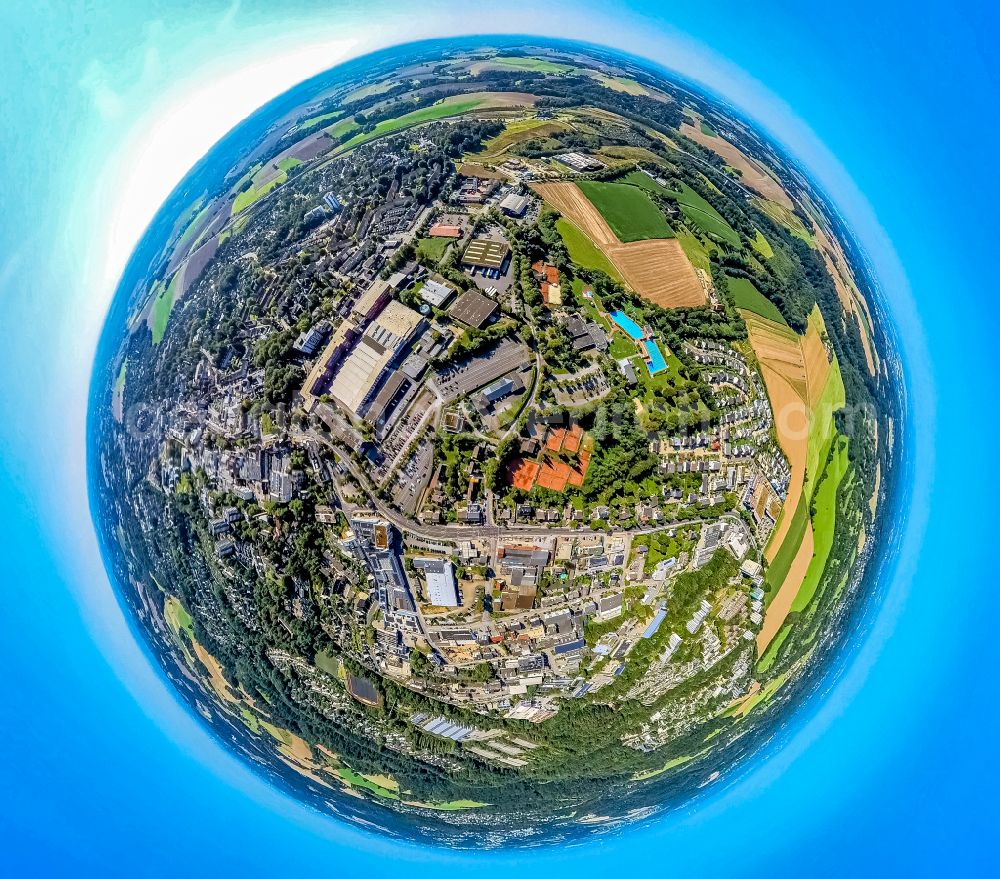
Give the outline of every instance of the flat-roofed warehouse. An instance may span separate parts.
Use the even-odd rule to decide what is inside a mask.
[[[426,578],[428,599],[433,606],[456,607],[460,604],[457,593],[452,562],[444,559],[426,558],[414,558],[413,563],[414,568],[423,572]]]
[[[511,249],[505,242],[488,239],[476,239],[471,242],[466,249],[462,259],[463,264],[474,268],[501,269],[507,260]]]
[[[461,295],[454,303],[449,311],[449,315],[455,320],[477,329],[482,328],[492,319],[499,309],[498,304],[485,295],[474,290],[469,290]]]
[[[528,204],[528,200],[526,196],[515,193],[510,193],[499,204],[500,210],[509,216],[517,218],[522,217],[526,210]]]
[[[433,279],[426,281],[420,291],[420,296],[422,300],[435,307],[441,307],[453,294],[455,290],[447,285]]]
[[[389,302],[380,315],[372,321],[350,353],[343,361],[330,387],[329,393],[339,406],[359,418],[364,414],[365,406],[376,390],[388,367],[409,343],[423,323],[423,317],[397,300]]]

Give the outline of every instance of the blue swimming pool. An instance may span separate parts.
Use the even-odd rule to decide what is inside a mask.
[[[645,348],[649,359],[648,367],[651,375],[655,374],[666,369],[667,365],[664,357],[657,343],[653,340],[646,340],[642,343]]]
[[[644,334],[642,329],[635,321],[622,311],[614,311],[610,313],[611,318],[634,340],[638,340],[642,338]]]

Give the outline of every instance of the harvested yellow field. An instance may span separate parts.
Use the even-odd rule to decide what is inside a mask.
[[[603,217],[574,182],[565,181],[533,185],[535,192],[586,235],[613,264],[627,284],[638,294],[649,301],[662,307],[690,307],[704,305],[708,299],[696,272],[677,239],[651,239],[625,243],[620,242]]]
[[[606,247],[621,244],[603,217],[575,183],[568,181],[561,182],[534,184],[533,188],[539,196],[580,229],[603,251]]]
[[[654,239],[602,248],[628,284],[642,297],[662,308],[693,307],[705,305],[707,299],[705,291],[693,266],[676,238],[668,239]]]
[[[767,561],[772,562],[787,534],[803,491],[809,451],[809,431],[812,418],[812,407],[820,401],[831,368],[821,336],[822,321],[817,312],[811,317],[806,335],[802,338],[788,328],[747,311],[740,311],[747,325],[749,341],[759,362],[763,379],[771,402],[778,442],[789,463],[791,473],[783,514],[777,524],[765,551]],[[785,582],[793,581],[790,573]]]
[[[790,197],[778,181],[758,162],[744,153],[737,147],[718,135],[713,136],[703,132],[700,127],[701,119],[696,119],[697,126],[684,122],[680,127],[681,133],[703,146],[717,153],[732,167],[741,172],[741,183],[768,199],[791,209],[793,205]]]
[[[220,664],[197,640],[192,640],[194,651],[198,658],[209,672],[209,683],[218,696],[225,702],[234,703],[240,701],[233,694],[225,677]]]
[[[807,521],[803,538],[796,555],[780,588],[766,610],[762,627],[756,637],[757,655],[762,656],[767,647],[780,630],[785,621],[805,577],[814,553],[814,537],[811,522]],[[789,521],[792,516],[786,515],[783,520]]]
[[[747,325],[750,343],[762,366],[773,371],[789,383],[800,400],[808,405],[808,391],[806,369],[800,337],[788,327],[745,310],[741,312]]]
[[[805,336],[800,340],[805,368],[807,393],[806,402],[812,411],[817,407],[825,389],[831,366],[823,340],[825,325],[819,310],[814,308]]]
[[[782,514],[774,529],[764,554],[768,563],[772,563],[789,534],[798,505],[809,500],[803,498],[809,452],[810,428],[814,419],[823,415],[816,409],[821,405],[832,367],[823,340],[825,325],[817,308],[810,316],[806,333],[802,338],[788,328],[747,311],[740,311],[747,325],[749,341],[759,362],[763,379],[771,402],[778,442],[789,463],[791,474]],[[759,656],[782,627],[806,575],[814,550],[814,539],[811,522],[807,521],[801,544],[777,593],[766,609],[763,626],[757,638]]]
[[[787,458],[791,472],[782,514],[777,523],[765,551],[765,557],[769,563],[773,561],[791,526],[794,512],[798,506],[804,486],[808,457],[809,410],[802,398],[785,377],[775,370],[762,364],[761,371],[775,415],[775,425],[779,444]]]

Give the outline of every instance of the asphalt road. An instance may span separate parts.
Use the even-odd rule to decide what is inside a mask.
[[[577,528],[523,525],[516,524],[503,526],[489,524],[480,526],[424,524],[405,516],[376,497],[371,488],[370,480],[348,455],[335,446],[330,445],[338,458],[362,489],[367,493],[370,506],[403,533],[410,533],[432,540],[461,541],[466,540],[494,539],[504,536],[540,537],[565,535],[569,536],[589,533],[586,527]],[[657,532],[681,526],[701,524],[713,520],[694,518],[659,523],[655,525],[612,531],[616,535],[634,535]]]

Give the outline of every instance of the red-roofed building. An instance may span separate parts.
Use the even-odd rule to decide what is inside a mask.
[[[462,230],[457,226],[438,223],[431,226],[428,233],[432,237],[440,237],[457,239],[462,236]]]

